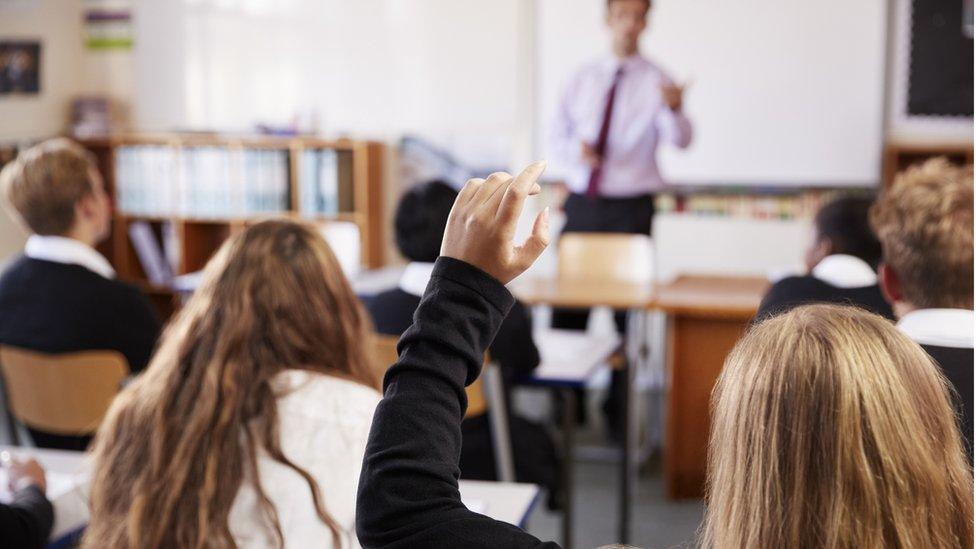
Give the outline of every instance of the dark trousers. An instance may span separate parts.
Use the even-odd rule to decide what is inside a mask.
[[[599,198],[591,199],[579,194],[572,194],[567,198],[564,208],[567,220],[562,233],[584,232],[650,234],[654,212],[654,196],[649,194],[625,198]],[[612,370],[610,393],[603,406],[613,435],[620,435],[616,432],[622,412],[623,394],[622,370]],[[589,309],[553,309],[551,327],[562,329],[585,330],[589,319]],[[623,334],[626,330],[626,312],[620,311],[613,316],[618,332]],[[585,402],[581,394],[577,394],[578,418],[583,419]]]

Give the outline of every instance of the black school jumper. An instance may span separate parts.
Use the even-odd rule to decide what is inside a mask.
[[[879,285],[850,288],[844,288],[832,285],[811,275],[793,276],[782,279],[771,287],[763,299],[755,319],[759,321],[790,310],[801,305],[813,303],[829,303],[856,306],[894,321],[894,315],[892,309],[883,296]]]
[[[51,503],[37,486],[31,486],[16,492],[12,502],[8,504],[0,504],[0,546],[21,549],[31,549],[44,547],[52,529],[54,518],[54,511]]]
[[[116,280],[106,278],[80,265],[67,264],[19,256],[0,276],[0,345],[8,345],[46,353],[61,353],[90,350],[116,350],[124,355],[133,374],[142,371],[148,362],[160,331],[160,323],[150,303],[136,288]],[[39,447],[84,451],[91,437],[67,437],[31,430],[32,437]]]
[[[922,348],[934,359],[954,390],[953,403],[958,415],[959,425],[963,436],[965,448],[971,463],[973,459],[973,448],[974,426],[973,422],[974,376],[974,352],[972,348],[958,348],[921,344]]]
[[[464,387],[478,378],[484,354],[515,300],[502,284],[479,269],[461,261],[442,257],[437,260],[429,285],[415,315],[413,324],[400,339],[398,362],[388,370],[384,380],[384,396],[375,413],[363,463],[356,509],[357,534],[363,547],[402,548],[558,548],[558,544],[542,542],[517,527],[468,510],[461,502],[458,485],[462,419],[467,405]]]

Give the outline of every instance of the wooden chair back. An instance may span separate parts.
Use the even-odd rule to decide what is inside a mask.
[[[71,436],[91,435],[97,430],[110,405],[129,373],[129,368],[125,358],[120,352],[102,350],[55,354],[42,353],[3,345],[0,349],[0,363],[6,387],[9,409],[17,420],[29,427],[55,434]]]
[[[567,233],[560,237],[558,253],[558,278],[599,283],[648,283],[654,280],[653,248],[650,236],[637,234],[599,233]]]
[[[373,351],[374,364],[381,379],[388,368],[397,361],[398,356],[396,347],[399,339],[397,336],[379,335],[374,335]],[[488,410],[488,406],[481,376],[475,382],[466,388],[468,406],[465,417],[472,417],[484,414]]]

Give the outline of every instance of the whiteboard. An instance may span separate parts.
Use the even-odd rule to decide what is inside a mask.
[[[685,97],[685,110],[694,123],[695,136],[691,147],[683,151],[663,146],[657,154],[666,178],[676,184],[716,185],[807,186],[875,185],[879,182],[883,133],[886,8],[883,0],[654,0],[648,29],[641,50],[679,82],[692,80]],[[538,0],[537,27],[537,118],[536,147],[545,152],[548,129],[564,86],[580,64],[609,53],[609,38],[604,27],[605,0]]]

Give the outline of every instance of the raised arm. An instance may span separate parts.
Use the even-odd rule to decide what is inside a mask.
[[[537,218],[532,236],[523,246],[513,246],[514,227],[527,195],[538,189],[535,182],[545,165],[536,163],[514,179],[506,174],[494,174],[486,180],[470,180],[458,197],[448,222],[444,243],[431,280],[410,327],[400,340],[398,362],[386,373],[384,397],[376,410],[365,454],[357,503],[357,534],[364,547],[522,548],[557,547],[552,543],[543,543],[516,527],[467,510],[461,502],[457,481],[461,439],[460,424],[467,405],[463,388],[479,376],[483,355],[514,300],[503,285],[525,270],[541,253],[548,241],[548,220],[545,212]]]

